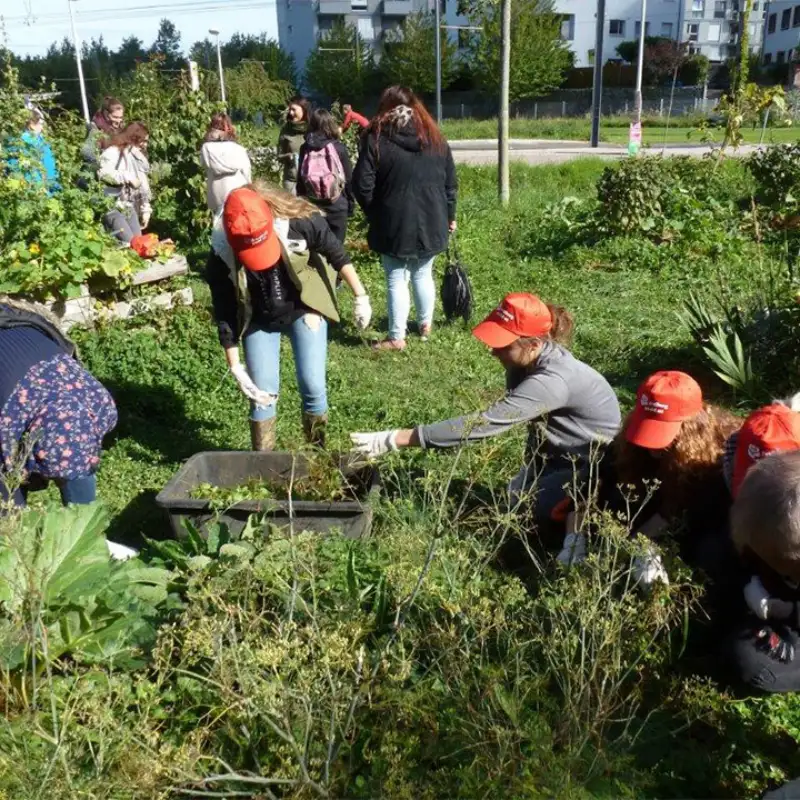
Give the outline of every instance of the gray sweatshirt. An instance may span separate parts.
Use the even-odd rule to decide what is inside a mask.
[[[553,342],[547,342],[533,368],[528,373],[508,374],[506,396],[484,412],[419,427],[417,431],[422,446],[428,448],[446,448],[481,440],[502,434],[519,424],[526,423],[530,426],[528,444],[530,454],[538,452],[550,458],[573,455],[587,458],[593,443],[610,441],[620,429],[621,419],[619,404],[612,388],[602,375],[576,358],[565,348]]]

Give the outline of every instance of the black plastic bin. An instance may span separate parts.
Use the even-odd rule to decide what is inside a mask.
[[[239,534],[252,514],[263,514],[267,522],[282,528],[293,524],[295,531],[307,530],[323,533],[339,530],[346,537],[357,538],[369,535],[373,517],[371,502],[382,492],[379,474],[374,465],[354,464],[345,456],[340,459],[340,469],[353,489],[353,500],[327,502],[293,501],[290,506],[289,499],[240,502],[221,512],[212,510],[209,500],[192,498],[191,494],[196,487],[205,483],[224,488],[231,488],[245,484],[254,479],[264,479],[273,484],[288,486],[293,477],[297,479],[307,474],[308,460],[303,454],[282,452],[212,451],[198,453],[188,459],[157,496],[156,503],[167,511],[174,534],[179,538],[185,535],[183,520],[189,520],[202,532],[208,521],[219,521],[228,525],[232,534]]]

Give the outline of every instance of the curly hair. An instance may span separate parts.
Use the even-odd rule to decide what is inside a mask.
[[[627,441],[626,434],[632,415],[628,415],[613,445],[618,477],[621,484],[642,485],[643,481],[659,480],[662,500],[661,515],[668,519],[678,516],[697,498],[703,497],[709,484],[719,478],[722,468],[722,459],[726,439],[741,427],[742,419],[713,405],[705,405],[703,410],[683,423],[676,437],[660,459],[654,458],[650,450],[635,445]]]

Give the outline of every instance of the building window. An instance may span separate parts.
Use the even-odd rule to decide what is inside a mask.
[[[661,24],[661,36],[665,38],[673,38],[673,23],[667,22]]]
[[[641,35],[641,21],[636,21],[635,26],[635,37],[638,39]],[[645,37],[648,37],[650,34],[650,23],[649,21],[645,23]]]
[[[595,62],[595,51],[594,49],[590,49],[587,53],[587,63],[591,66],[593,66]]]
[[[776,30],[777,13],[769,14],[768,23],[768,33],[774,33]]]
[[[800,27],[800,5],[794,7],[793,14],[793,27]]]
[[[704,5],[704,0],[692,0],[692,18],[703,18],[705,10]]]
[[[625,36],[625,20],[613,19],[609,23],[609,34],[612,36]]]
[[[721,25],[718,23],[713,23],[708,26],[707,38],[708,42],[719,42],[721,37]]]
[[[697,42],[699,37],[699,24],[693,23],[688,23],[686,27],[687,37],[688,42]]]
[[[759,2],[754,2],[752,8],[752,12],[758,12],[759,8]]]
[[[776,64],[781,64],[785,63],[785,51],[778,51],[776,55]]]
[[[765,53],[763,59],[763,64],[766,66],[771,64],[772,62],[772,54],[770,53]]]
[[[790,28],[791,24],[792,9],[787,9],[782,12],[781,17],[781,30],[785,30]]]
[[[562,40],[567,41],[574,41],[575,21],[575,15],[563,15],[561,18],[561,24],[560,35]]]
[[[727,4],[726,0],[716,0],[714,10],[714,19],[724,19],[726,15],[727,8]]]

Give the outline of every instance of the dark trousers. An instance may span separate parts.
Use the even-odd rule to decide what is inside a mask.
[[[346,207],[341,209],[335,207],[326,209],[326,220],[331,230],[340,243],[344,244],[346,237],[348,222],[348,215]]]
[[[730,639],[728,652],[735,675],[741,682],[757,690],[770,693],[783,693],[800,691],[800,632],[780,625],[774,625],[751,617],[745,623]],[[768,651],[757,633],[767,627],[784,641],[788,641],[794,646],[796,654],[794,660],[784,663]]]
[[[81,505],[93,503],[96,498],[96,476],[92,474],[69,479],[56,479],[55,481],[59,489],[63,505],[77,504]],[[14,491],[10,496],[4,481],[0,477],[0,504],[9,500],[18,507],[24,507],[27,503],[27,497],[30,492],[44,490],[50,481],[34,473],[24,485]]]

